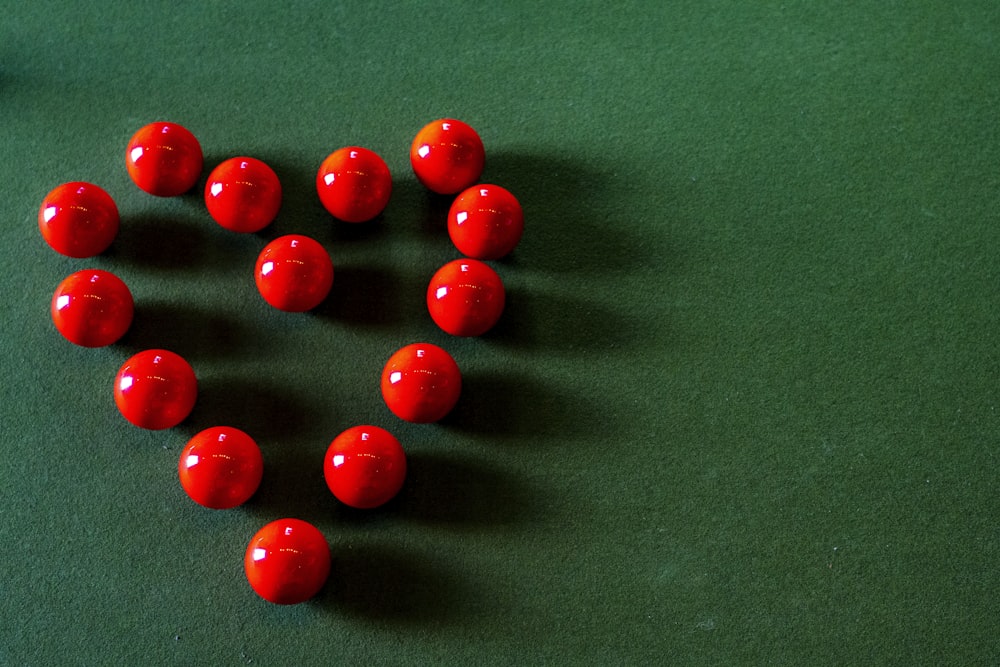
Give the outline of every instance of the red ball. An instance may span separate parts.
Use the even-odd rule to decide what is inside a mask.
[[[120,223],[119,211],[112,197],[99,186],[83,182],[71,182],[60,185],[47,194],[40,207],[38,217],[39,228],[44,239],[52,249],[63,255],[75,258],[83,258],[98,255],[109,247],[117,235]]]
[[[211,217],[222,227],[235,232],[249,233],[261,231],[274,220],[281,206],[282,190],[280,182],[274,171],[262,161],[249,157],[234,157],[219,164],[209,175],[204,192],[206,206]]]
[[[436,272],[429,283],[426,295],[427,307],[433,321],[444,331],[455,336],[479,336],[494,326],[501,316],[505,303],[505,290],[499,275],[485,263],[474,259],[459,259],[447,263]]]
[[[448,232],[456,248],[463,254],[469,257],[486,260],[498,259],[507,255],[517,246],[523,233],[524,221],[522,206],[511,192],[497,185],[483,184],[471,187],[462,192],[453,202],[448,215]]]
[[[259,530],[249,542],[244,559],[244,569],[249,583],[256,593],[269,602],[283,605],[298,604],[315,596],[325,584],[331,568],[331,559],[329,546],[321,532],[310,523],[295,518],[285,518],[271,522]]]
[[[203,165],[203,155],[201,147],[194,135],[180,124],[167,122],[154,122],[139,129],[132,137],[126,149],[126,164],[129,175],[135,184],[144,191],[155,196],[166,197],[180,195],[192,189],[200,176]]]
[[[139,427],[154,430],[170,428],[182,422],[192,411],[197,397],[197,381],[192,367],[180,356],[168,350],[154,349],[140,352],[126,361],[119,370],[115,379],[114,394],[116,405],[123,416],[130,422]]]
[[[130,327],[134,313],[134,300],[126,284],[112,273],[97,269],[86,269],[74,273],[65,278],[56,288],[51,303],[51,314],[53,322],[61,335],[74,344],[90,348],[106,346],[119,340]]]
[[[260,293],[267,303],[277,309],[288,312],[303,312],[316,307],[327,297],[333,284],[334,268],[329,254],[320,243],[309,237],[298,235],[287,235],[278,238],[267,244],[258,257],[255,268],[255,282]]]
[[[187,495],[198,504],[213,509],[229,509],[243,504],[256,492],[262,479],[264,463],[259,446],[247,433],[233,427],[219,426],[201,431],[190,440],[181,452],[178,465],[179,480]]]
[[[417,133],[411,146],[410,159],[414,173],[424,186],[438,194],[453,194],[468,188],[479,179],[485,164],[485,153],[483,143],[474,129],[462,121],[451,119],[440,119],[427,124]]]
[[[461,373],[453,358],[443,348],[427,343],[415,343],[404,347],[393,354],[385,365],[381,378],[381,391],[386,404],[395,415],[408,422],[419,423],[436,422],[449,413],[457,402],[461,391]]]
[[[324,475],[328,486],[335,497],[348,506],[361,509],[368,509],[382,505],[392,499],[402,487],[407,469],[405,453],[398,440],[386,430],[376,426],[362,425],[347,429],[333,440],[327,451],[324,461]]]
[[[371,220],[384,210],[389,200],[392,188],[391,174],[386,164],[378,154],[366,148],[351,146],[335,150],[322,163],[316,178],[316,186],[322,205],[333,216],[346,222],[355,223]]]

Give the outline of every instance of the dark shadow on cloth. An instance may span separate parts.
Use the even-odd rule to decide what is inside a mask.
[[[218,425],[230,425],[245,431],[254,438],[266,453],[290,446],[285,444],[313,434],[326,423],[324,416],[306,392],[258,378],[250,379],[242,377],[209,377],[199,379],[199,393],[198,400],[189,422],[189,428],[199,430]]]
[[[487,530],[499,527],[508,528],[528,520],[537,504],[525,484],[515,476],[501,469],[487,466],[473,459],[459,459],[441,454],[422,452],[411,452],[408,456],[408,471],[406,483],[399,495],[396,511],[405,519],[457,530],[483,528]]]
[[[206,212],[203,220],[196,219],[194,215],[148,213],[131,216],[123,216],[118,236],[106,254],[108,258],[132,265],[162,270],[179,271],[196,268],[204,264],[208,257],[207,248],[210,225],[215,225]]]
[[[495,326],[482,337],[484,341],[511,351],[526,350],[558,355],[613,353],[618,348],[627,348],[641,341],[642,332],[637,331],[641,321],[637,314],[612,311],[598,301],[553,296],[540,289],[508,288],[504,312]]]
[[[330,295],[314,312],[319,316],[354,326],[385,327],[401,324],[413,317],[415,308],[405,296],[398,273],[389,268],[373,266],[343,265],[335,268],[334,284]]]
[[[234,357],[244,350],[244,343],[252,339],[253,333],[241,322],[218,312],[175,303],[137,301],[132,325],[119,344],[138,351],[153,348],[165,348],[180,354],[192,362],[197,359]]]
[[[505,375],[497,372],[484,373],[466,373],[463,377],[462,393],[456,407],[439,423],[444,427],[505,442],[528,444],[547,439],[599,434],[608,420],[602,417],[598,406],[590,405],[578,395],[572,395],[570,387],[559,388],[525,372]]]
[[[502,151],[488,155],[482,181],[499,185],[510,190],[521,203],[525,218],[524,234],[519,245],[502,263],[514,266],[525,266],[537,271],[602,274],[627,271],[630,266],[648,259],[630,232],[629,210],[615,211],[613,218],[608,213],[607,195],[619,186],[615,175],[597,172],[569,160],[558,157],[511,151]]]
[[[382,623],[387,622],[410,625],[432,625],[461,620],[459,600],[472,598],[468,583],[460,579],[453,570],[442,569],[396,546],[365,545],[333,547],[331,576],[316,600],[329,610]]]

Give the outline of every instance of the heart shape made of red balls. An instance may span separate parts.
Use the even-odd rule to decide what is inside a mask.
[[[445,264],[434,273],[425,292],[428,311],[435,324],[451,336],[482,336],[497,323],[505,307],[505,290],[498,273],[485,262],[508,256],[520,242],[524,224],[522,207],[514,195],[499,185],[478,183],[485,164],[485,150],[477,131],[462,121],[446,118],[427,123],[416,135],[410,147],[410,162],[416,178],[431,192],[454,196],[447,222],[449,237],[463,257]],[[302,603],[319,593],[329,575],[331,558],[328,542],[316,526],[296,518],[283,518],[263,526],[251,539],[244,554],[244,570],[252,589],[264,599],[276,604]],[[178,463],[179,482],[191,500],[208,509],[225,510],[244,504],[257,491],[265,469],[260,448],[251,436],[237,428],[219,425],[199,431],[182,449]],[[342,503],[361,510],[381,506],[397,495],[407,478],[406,454],[399,440],[385,428],[364,424],[346,429],[332,440],[323,460],[324,478],[332,494]],[[199,385],[193,367],[177,353],[159,348],[140,351],[122,364],[114,379],[114,402],[124,418],[137,427],[152,430],[170,429],[184,421],[195,407]],[[75,345],[92,348],[115,344],[130,328],[136,306],[126,283],[108,270],[82,269],[61,280],[54,293],[49,311],[58,333]],[[436,423],[454,409],[461,392],[461,371],[452,356],[438,345],[420,342],[403,346],[386,361],[380,381],[382,397],[393,414],[411,423]],[[290,313],[312,310],[325,300],[334,285],[334,265],[324,245],[306,235],[288,234],[267,243],[255,262],[254,280],[261,297],[273,308]],[[37,214],[40,233],[49,246],[62,255],[79,259],[97,256],[109,248],[119,232],[120,218],[115,200],[101,187],[83,181],[59,184],[44,199]],[[282,203],[282,184],[273,169],[258,158],[239,156],[222,161],[209,174],[203,194],[207,212],[223,229],[240,234],[260,232],[276,218]],[[200,144],[192,132],[175,122],[153,122],[139,129],[130,139],[125,153],[127,172],[137,187],[155,197],[173,197],[192,191],[203,172],[204,160]],[[321,204],[336,219],[347,224],[364,224],[382,214],[392,194],[392,176],[382,157],[361,146],[346,146],[333,151],[318,168],[315,187]]]

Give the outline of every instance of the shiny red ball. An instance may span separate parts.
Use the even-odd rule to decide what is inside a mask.
[[[203,165],[203,155],[201,147],[195,136],[183,126],[168,122],[154,122],[139,129],[132,137],[126,149],[126,165],[129,176],[140,189],[155,196],[170,197],[185,193],[192,189],[200,176]]]
[[[455,336],[479,336],[493,327],[501,316],[505,303],[505,290],[501,278],[493,269],[481,261],[473,259],[458,259],[445,264],[431,278],[426,295],[427,307],[433,321],[444,331]]]
[[[117,236],[120,224],[119,211],[112,197],[99,186],[83,182],[71,182],[60,185],[47,194],[40,207],[38,215],[38,225],[43,238],[52,249],[63,255],[75,258],[91,257],[99,254],[108,248]]]
[[[334,268],[329,254],[321,244],[310,237],[299,235],[285,235],[268,243],[258,256],[254,272],[256,285],[262,297],[274,308],[288,312],[303,312],[315,308],[327,297],[333,284]]]
[[[368,221],[379,215],[387,205],[392,191],[392,179],[387,165],[379,155],[368,149],[356,146],[349,146],[334,151],[322,163],[316,178],[317,191],[322,204],[331,215],[345,222],[356,223]]]
[[[115,402],[122,415],[130,422],[139,427],[154,430],[166,429],[177,425],[189,415],[195,404],[197,396],[197,380],[191,365],[176,353],[161,349],[141,351],[126,361],[116,375],[114,387]]]
[[[449,413],[457,402],[461,392],[461,373],[455,361],[444,349],[429,343],[415,343],[404,347],[393,354],[386,363],[381,376],[381,390],[385,403],[396,416],[406,421],[417,423],[436,422]]]
[[[324,461],[324,474],[327,485],[335,497],[346,505],[361,509],[373,508],[384,504],[397,495],[404,482],[407,468],[404,450],[398,440],[388,431],[377,426],[363,425],[349,428],[336,437],[329,446]]]
[[[485,150],[481,139],[474,129],[463,121],[447,118],[433,121],[422,128],[415,137],[411,145],[410,156],[411,165],[416,176],[425,187],[438,194],[453,194],[468,188],[479,179],[485,165]]]
[[[223,228],[240,233],[258,232],[268,226],[276,217],[282,203],[282,189],[277,174],[265,163],[252,157],[235,157],[224,161],[214,168],[207,179],[204,195],[207,210],[212,218]]]
[[[128,287],[120,278],[109,272],[97,269],[86,269],[71,274],[58,285],[53,296],[50,309],[53,322],[61,335],[74,344],[90,348],[106,346],[119,340],[130,327],[134,314],[134,300]]]
[[[295,518],[283,518],[267,524],[252,537],[245,552],[244,563],[245,574],[250,585],[259,596],[274,604],[287,605],[302,603],[315,596],[325,584],[331,568],[331,558],[329,546],[322,533],[310,523]]]
[[[498,259],[507,255],[517,246],[523,234],[524,224],[523,210],[517,198],[505,188],[491,184],[481,184],[468,188],[456,197],[450,208],[448,216],[448,229],[449,235],[456,248],[467,257],[485,260]]]
[[[225,426],[218,426],[203,430],[194,436],[181,451],[178,466],[179,479],[182,487],[189,497],[202,506],[214,509],[229,509],[243,504],[256,492],[262,479],[264,463],[260,448],[248,434],[236,428]]]

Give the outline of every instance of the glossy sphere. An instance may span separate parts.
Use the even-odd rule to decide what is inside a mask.
[[[392,187],[391,174],[385,162],[373,151],[358,146],[351,146],[336,150],[323,161],[317,175],[316,186],[321,203],[331,215],[345,222],[356,223],[371,220],[383,211],[389,200]]]
[[[260,294],[272,306],[285,312],[303,312],[318,306],[328,295],[333,283],[334,270],[331,258],[323,246],[312,238],[300,235],[287,235],[278,238],[268,244],[259,255],[255,269],[255,281]]]
[[[469,257],[486,260],[498,259],[507,255],[517,246],[523,233],[524,222],[522,206],[511,192],[497,185],[483,184],[466,189],[453,202],[448,215],[448,229],[449,235],[456,248],[463,254]]]
[[[120,218],[116,204],[109,194],[98,186],[83,182],[72,182],[60,185],[47,194],[39,209],[38,222],[42,236],[51,248],[63,255],[76,258],[92,257],[99,254],[108,248],[119,232]]]
[[[51,317],[58,331],[69,341],[80,346],[93,348],[106,346],[119,340],[130,327],[134,313],[134,300],[126,284],[111,272],[95,269],[88,269],[75,272],[67,277],[57,286],[51,302]]]
[[[454,336],[478,336],[492,328],[500,318],[505,304],[505,289],[499,276],[491,267],[476,259],[460,259],[447,263],[436,272],[429,283],[426,296],[428,310],[434,322],[444,331]]]
[[[375,508],[391,500],[401,490],[406,474],[406,459],[404,451],[398,440],[386,430],[375,426],[364,425],[349,428],[335,438],[329,447],[324,460],[324,475],[328,486],[335,497],[348,506],[361,509]]]
[[[203,156],[201,146],[193,134],[181,125],[167,122],[155,122],[141,128],[132,137],[126,149],[126,164],[129,175],[135,184],[144,191],[155,196],[168,197],[182,194],[192,189],[200,176],[203,165]]]
[[[440,347],[427,343],[415,343],[402,348],[392,355],[385,366],[381,378],[381,390],[386,404],[395,415],[404,420],[416,423],[426,423],[438,421],[450,412],[457,402],[461,391],[461,376],[459,368],[451,356]]]
[[[329,546],[321,532],[314,525],[298,519],[284,518],[267,524],[254,535],[247,548],[244,560],[245,573],[250,584],[257,594],[269,602],[286,605],[301,603],[315,596],[323,586],[329,576],[331,561]]]
[[[258,232],[271,223],[280,209],[282,198],[281,184],[275,172],[264,162],[251,157],[234,157],[219,164],[210,174],[207,180],[204,195],[207,209],[211,217],[223,228],[240,233]]]
[[[192,411],[197,397],[197,381],[192,368],[184,359],[175,353],[161,349],[153,349],[137,353],[123,364],[115,379],[114,395],[117,408],[127,420],[138,427],[154,430],[170,428],[182,422]]]
[[[201,431],[190,440],[181,452],[178,468],[180,482],[187,495],[198,504],[213,509],[229,509],[243,504],[255,493],[262,479],[264,463],[260,449],[254,440],[246,433],[233,427],[219,426]]]
[[[483,143],[474,129],[462,121],[451,119],[441,119],[429,123],[418,132],[411,146],[410,159],[414,173],[424,186],[438,194],[453,194],[468,188],[480,178],[485,162],[485,153]]]

